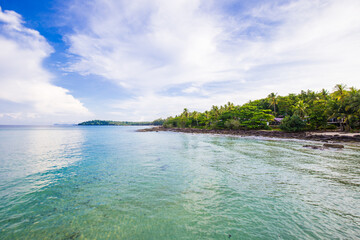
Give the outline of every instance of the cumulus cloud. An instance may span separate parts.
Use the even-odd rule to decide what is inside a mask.
[[[68,90],[61,87],[56,86],[52,83],[53,75],[43,68],[43,60],[50,55],[53,51],[52,47],[47,43],[46,39],[33,29],[26,28],[20,15],[13,11],[3,11],[0,7],[0,105],[1,107],[0,122],[10,124],[23,120],[36,119],[43,123],[48,122],[49,116],[60,116],[63,118],[69,117],[74,118],[81,116],[89,116],[89,111],[83,106],[81,102],[70,95]],[[5,110],[6,106],[11,106],[11,109]]]
[[[70,52],[77,60],[72,62],[68,70],[77,72],[84,75],[91,74],[99,75],[123,87],[135,95],[133,99],[123,101],[115,105],[118,114],[129,113],[130,106],[137,108],[144,118],[151,119],[167,112],[179,112],[185,107],[199,106],[200,110],[204,110],[214,104],[223,104],[230,100],[240,104],[248,100],[266,96],[270,91],[285,94],[306,89],[331,89],[336,83],[343,83],[357,87],[360,70],[360,2],[356,0],[305,0],[261,2],[231,11],[223,4],[231,4],[232,1],[217,2],[194,0],[143,0],[131,1],[109,0],[94,0],[84,5],[84,1],[73,1],[70,12],[80,22],[78,27],[74,27],[74,33],[66,36]],[[166,90],[178,88],[178,94],[171,94]],[[215,83],[218,87],[208,87]]]

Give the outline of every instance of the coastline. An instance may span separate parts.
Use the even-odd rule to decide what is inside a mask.
[[[354,133],[332,132],[293,132],[295,133],[279,131],[255,130],[211,130],[205,129],[183,128],[166,128],[162,127],[155,127],[136,130],[139,132],[156,132],[160,131],[177,132],[185,133],[206,134],[232,135],[239,136],[248,136],[263,137],[274,138],[295,139],[315,141],[330,142],[360,142],[360,133]]]

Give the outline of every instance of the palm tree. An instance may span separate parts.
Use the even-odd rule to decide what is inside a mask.
[[[273,106],[274,108],[274,114],[276,117],[276,106],[278,103],[278,98],[277,93],[275,94],[276,93],[272,93],[268,95],[269,101],[270,106]]]
[[[181,113],[180,118],[180,127],[186,127],[186,123],[189,117],[189,112],[187,108],[184,108],[183,113]]]
[[[346,95],[347,95],[346,86],[347,85],[341,84],[337,84],[334,89],[333,95],[337,100],[342,101],[343,101]]]
[[[349,116],[345,102],[345,101],[349,94],[347,90],[346,89],[346,85],[342,84],[337,84],[334,88],[334,92],[330,95],[333,99],[332,104],[332,109],[333,113],[332,116],[337,118],[340,122],[340,127],[342,131],[348,130],[349,126],[348,125],[348,121],[351,116]]]
[[[308,104],[304,103],[304,101],[303,100],[299,100],[296,104],[295,109],[295,114],[299,116],[300,118],[304,119],[306,115],[307,111]]]
[[[345,102],[345,110],[347,115],[347,119],[350,125],[357,124],[359,123],[360,115],[360,90],[356,89],[357,88],[352,87],[346,97]],[[351,129],[351,126],[348,127]]]
[[[219,110],[218,106],[213,105],[211,111],[213,115],[213,116],[215,119],[216,120],[218,118],[219,114]]]
[[[326,89],[322,89],[320,93],[321,98],[327,100],[329,95],[329,93]]]
[[[199,113],[196,111],[195,110],[192,114],[193,118],[196,120],[197,126],[199,126],[198,121]]]
[[[359,90],[358,89],[354,87],[350,87],[349,89],[349,93],[352,95],[359,93]]]
[[[182,115],[187,118],[189,117],[189,112],[187,108],[184,108]]]
[[[235,107],[233,103],[229,102],[226,104],[225,105],[225,109],[229,111],[232,111]]]
[[[209,111],[205,111],[205,125],[209,125],[210,127],[211,120],[210,119],[210,115]]]

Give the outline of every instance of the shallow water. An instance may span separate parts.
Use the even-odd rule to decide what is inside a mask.
[[[230,239],[310,239],[360,239],[360,148],[348,145],[342,150],[318,150],[303,148],[305,141],[298,141],[198,135],[164,132],[134,132],[139,127],[4,127],[0,128],[0,239]]]

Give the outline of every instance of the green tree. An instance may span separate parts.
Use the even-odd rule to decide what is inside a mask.
[[[278,98],[277,94],[273,93],[270,93],[268,96],[269,101],[269,105],[272,106],[273,106],[274,112],[275,117],[276,115],[276,106],[278,102]]]
[[[307,122],[310,128],[314,130],[317,129],[325,129],[327,125],[327,121],[329,117],[329,116],[326,111],[324,111],[326,108],[327,101],[323,99],[319,99],[319,100],[314,101],[311,107],[307,109],[308,115]]]
[[[268,121],[279,115],[292,116],[291,118],[287,117],[285,121],[282,125],[283,129],[287,128],[286,122],[296,122],[301,128],[306,123],[307,127],[313,129],[323,129],[328,127],[328,119],[336,118],[340,124],[342,130],[351,130],[360,128],[360,93],[358,89],[354,88],[347,90],[345,85],[337,84],[331,94],[325,88],[319,92],[315,92],[311,90],[302,91],[298,94],[289,94],[286,96],[279,96],[274,93],[269,94],[266,98],[251,101],[241,106],[237,106],[230,102],[220,107],[213,105],[211,109],[201,113],[195,111],[190,113],[187,108],[178,116],[167,118],[163,125],[167,127],[190,127],[215,129],[266,129]],[[99,121],[95,124],[105,124],[105,123]],[[116,124],[111,121],[106,124]],[[288,129],[293,129],[289,124]],[[121,124],[129,124],[127,121]]]
[[[286,116],[282,121],[280,125],[280,129],[287,132],[297,132],[305,130],[306,124],[299,116],[295,115],[291,116]]]
[[[307,113],[307,109],[309,105],[302,100],[301,100],[297,102],[295,106],[295,110],[294,114],[298,115],[301,119],[305,119]]]

